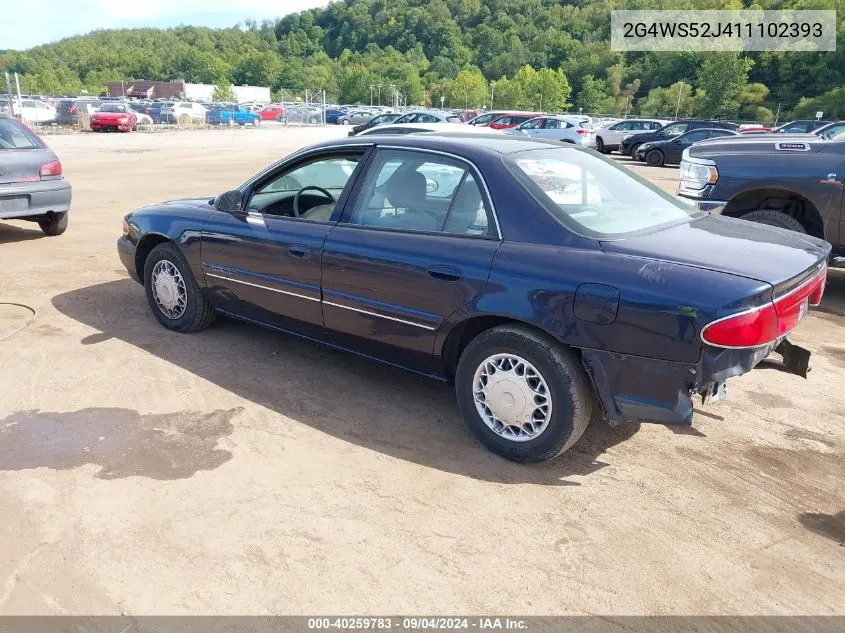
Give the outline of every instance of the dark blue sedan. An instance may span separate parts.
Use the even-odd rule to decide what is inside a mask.
[[[214,197],[174,201],[128,213],[117,248],[130,276],[143,283],[151,310],[164,327],[186,333],[208,327],[218,313],[303,336],[439,379],[454,381],[460,410],[473,432],[492,452],[517,461],[538,461],[556,456],[576,443],[597,407],[609,421],[691,425],[694,394],[708,401],[723,397],[725,379],[747,372],[776,350],[787,370],[806,375],[809,353],[785,340],[823,293],[830,245],[809,236],[749,222],[702,214],[592,151],[528,138],[453,134],[349,138],[309,147],[279,161],[235,190]]]

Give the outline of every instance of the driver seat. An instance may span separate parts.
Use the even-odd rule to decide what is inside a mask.
[[[311,208],[301,214],[299,218],[314,221],[322,221],[326,222],[330,221],[333,212],[335,207],[335,203],[329,203],[325,204],[321,204]]]

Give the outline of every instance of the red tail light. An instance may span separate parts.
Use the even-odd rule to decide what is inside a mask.
[[[588,134],[588,131],[585,129],[580,129],[580,128],[575,131],[580,135],[584,135]]]
[[[819,305],[823,296],[826,280],[827,270],[825,266],[820,273],[798,288],[766,305],[717,320],[705,326],[701,333],[701,337],[704,342],[713,346],[729,348],[744,348],[766,345],[787,334],[794,329],[806,314],[807,305]]]
[[[46,163],[41,166],[39,174],[41,180],[61,179],[62,175],[62,166],[59,160],[55,160]]]

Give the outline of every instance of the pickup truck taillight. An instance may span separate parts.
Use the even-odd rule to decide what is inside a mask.
[[[62,166],[59,160],[55,160],[43,164],[40,169],[39,174],[41,180],[53,180],[62,178]]]
[[[805,315],[808,305],[816,306],[820,304],[825,288],[827,270],[825,266],[820,273],[798,288],[766,305],[716,320],[706,326],[701,333],[702,340],[709,345],[726,348],[745,348],[766,345],[787,334],[794,329]]]

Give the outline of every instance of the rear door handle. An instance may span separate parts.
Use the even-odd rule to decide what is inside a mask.
[[[291,245],[288,249],[290,255],[299,258],[305,258],[310,256],[313,251],[314,250],[310,248],[302,245]]]
[[[441,265],[433,265],[428,268],[428,274],[436,279],[447,281],[458,281],[462,279],[462,274],[461,270],[453,266]]]

